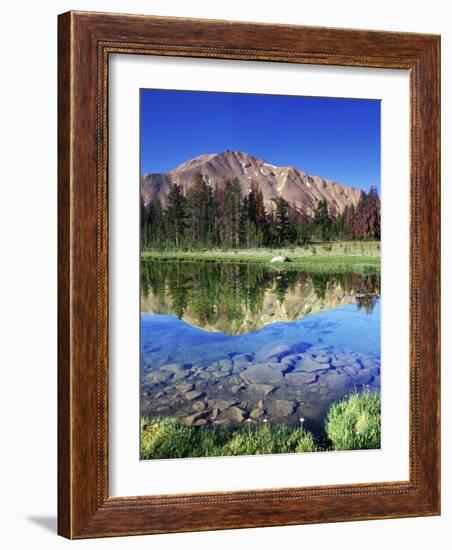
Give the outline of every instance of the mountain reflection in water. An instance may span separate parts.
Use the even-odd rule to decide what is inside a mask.
[[[293,321],[306,315],[345,305],[356,304],[356,308],[372,312],[380,292],[380,274],[340,273],[307,273],[294,270],[280,271],[254,264],[147,260],[141,263],[141,313],[172,314],[192,325],[208,331],[216,331],[231,335],[244,334],[276,321]]]

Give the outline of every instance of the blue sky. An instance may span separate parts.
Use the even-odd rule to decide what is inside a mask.
[[[314,175],[366,190],[373,184],[380,191],[380,101],[376,100],[309,97],[142,89],[140,93],[141,99],[141,173],[167,172],[189,159],[204,153],[215,153],[229,149],[248,153],[280,166],[291,165]]]

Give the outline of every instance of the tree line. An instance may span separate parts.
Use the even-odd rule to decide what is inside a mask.
[[[227,248],[279,247],[337,240],[380,239],[380,200],[376,189],[372,187],[366,194],[363,190],[357,205],[348,207],[341,213],[337,214],[329,209],[326,200],[320,200],[312,217],[300,214],[282,197],[273,198],[274,206],[271,210],[265,209],[263,195],[256,182],[252,182],[249,192],[243,196],[238,179],[227,180],[224,185],[213,187],[200,175],[185,194],[182,187],[175,183],[170,187],[165,206],[157,199],[150,201],[147,205],[141,204],[141,240],[143,249],[163,249],[167,248],[186,249],[221,247]]]

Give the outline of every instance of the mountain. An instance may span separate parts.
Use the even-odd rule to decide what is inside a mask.
[[[266,209],[271,212],[274,208],[274,198],[283,197],[297,213],[312,216],[319,201],[325,199],[331,213],[340,214],[346,206],[357,205],[362,192],[358,189],[342,185],[330,180],[326,180],[319,176],[312,176],[297,168],[290,166],[281,167],[270,164],[263,160],[247,153],[228,150],[217,154],[204,154],[189,160],[167,173],[143,175],[141,179],[141,192],[145,206],[152,200],[158,199],[165,205],[167,195],[172,183],[178,183],[186,192],[200,174],[213,186],[222,184],[229,179],[238,178],[243,195],[247,194],[253,182],[258,185],[262,192]]]

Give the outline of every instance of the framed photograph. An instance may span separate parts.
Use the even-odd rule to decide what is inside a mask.
[[[68,11],[59,17],[59,284],[59,429],[59,533],[68,538],[80,538],[434,515],[440,514],[439,364],[440,281],[439,36]]]

